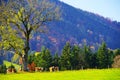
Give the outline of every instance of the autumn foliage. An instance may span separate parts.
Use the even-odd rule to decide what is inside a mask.
[[[114,58],[114,62],[112,66],[114,67],[112,68],[120,68],[120,55],[119,55]]]
[[[35,71],[36,64],[33,62],[30,64],[28,64],[28,67],[30,71]]]

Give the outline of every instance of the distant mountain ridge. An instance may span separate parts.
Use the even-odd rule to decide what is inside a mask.
[[[53,52],[57,51],[61,51],[61,50],[67,41],[68,41],[72,44],[78,44],[79,46],[83,46],[85,44],[89,45],[92,49],[96,49],[104,40],[107,44],[110,49],[120,48],[120,22],[109,20],[111,19],[105,18],[103,17],[97,14],[96,14],[78,9],[64,3],[57,0],[50,0],[52,1],[56,3],[56,4],[61,6],[61,14],[62,12],[61,20],[56,22],[48,23],[49,28],[49,32],[46,34],[38,34],[34,35],[34,37],[31,41],[31,46],[32,50],[34,50],[39,51],[41,46],[43,45],[50,49]]]

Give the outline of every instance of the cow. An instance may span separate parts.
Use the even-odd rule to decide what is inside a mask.
[[[59,71],[59,67],[56,66],[56,67],[53,66],[49,68],[49,71],[52,72]]]
[[[45,69],[42,67],[35,67],[35,71],[37,72],[41,72]]]
[[[49,68],[49,71],[52,72],[54,71],[54,66],[53,66]]]
[[[54,71],[59,71],[59,67],[55,66],[57,67],[54,67]]]
[[[12,68],[8,68],[7,71],[7,73],[16,73],[16,69]]]

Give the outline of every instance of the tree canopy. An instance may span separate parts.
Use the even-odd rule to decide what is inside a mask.
[[[34,33],[38,31],[39,32],[45,32],[47,30],[46,23],[51,21],[58,20],[60,16],[59,7],[53,3],[47,0],[9,0],[7,3],[3,2],[2,3],[0,6],[0,26],[1,24],[0,31],[1,34],[0,34],[2,38],[1,43],[2,47],[6,47],[3,49],[7,49],[11,48],[15,50],[15,52],[18,48],[24,51],[24,54],[22,54],[24,69],[25,70],[27,70],[27,63],[28,53],[30,49],[30,39]],[[20,44],[22,45],[19,45]]]

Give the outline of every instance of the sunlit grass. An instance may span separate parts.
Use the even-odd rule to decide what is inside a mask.
[[[68,71],[52,72],[46,72],[38,73],[40,72],[34,73],[21,73],[13,74],[9,74],[3,75],[5,74],[0,74],[0,80],[120,80],[120,69],[105,69],[99,70],[96,69],[92,70],[86,70],[72,71]]]
[[[20,65],[15,64],[8,61],[3,60],[5,61],[2,62],[6,65],[7,69],[11,64],[14,65],[17,70],[20,69]]]

